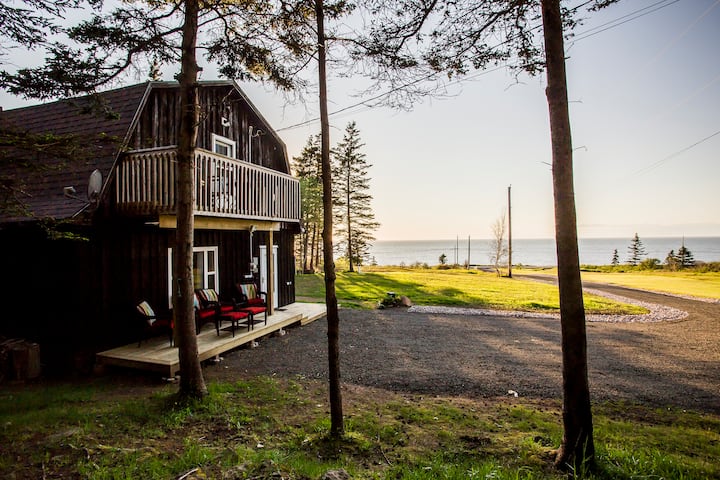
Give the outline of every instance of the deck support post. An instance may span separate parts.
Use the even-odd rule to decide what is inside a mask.
[[[274,312],[274,304],[273,300],[274,296],[274,282],[276,273],[274,267],[275,263],[274,258],[274,238],[273,231],[271,228],[268,233],[268,260],[268,273],[267,296],[267,314],[271,316]]]

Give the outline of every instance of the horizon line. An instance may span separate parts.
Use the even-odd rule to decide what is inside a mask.
[[[455,239],[451,238],[424,238],[420,239],[416,238],[404,239],[375,239],[374,242],[411,242],[415,241],[430,242],[437,242],[454,241],[467,242],[468,236],[460,236]],[[670,239],[683,238],[687,239],[698,238],[720,238],[720,233],[713,235],[667,235],[639,236],[640,240],[644,238],[651,239]],[[590,236],[586,237],[578,236],[579,240],[606,240],[625,239],[626,237],[622,236]],[[555,237],[514,237],[513,240],[555,240]],[[490,237],[474,237],[470,236],[470,240],[494,240]],[[628,239],[632,240],[632,237],[627,237]]]

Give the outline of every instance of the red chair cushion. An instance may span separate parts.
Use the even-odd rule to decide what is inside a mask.
[[[250,315],[246,312],[236,311],[232,311],[221,315],[224,317],[230,318],[236,321],[243,319],[248,317]]]
[[[259,307],[247,306],[249,307],[244,307],[237,309],[242,312],[246,312],[250,313],[254,315],[261,313],[266,312],[266,308],[264,307]]]

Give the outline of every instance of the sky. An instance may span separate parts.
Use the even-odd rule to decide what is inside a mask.
[[[573,139],[578,233],[581,238],[615,237],[720,236],[720,0],[627,0],[590,16],[576,31],[576,40],[566,43],[570,111]],[[347,122],[356,121],[370,167],[372,206],[380,227],[375,233],[377,240],[492,238],[492,224],[506,211],[508,186],[512,192],[512,229],[514,238],[554,238],[550,137],[544,76],[516,78],[502,68],[449,87],[449,97],[424,100],[406,111],[360,106],[331,117],[331,144],[340,142]],[[319,122],[296,128],[286,128],[317,117],[318,109],[313,97],[305,104],[291,104],[280,94],[257,84],[241,83],[242,88],[284,140],[291,157],[299,155],[309,136],[319,132]],[[361,102],[354,94],[359,80],[334,78],[329,81],[330,113]],[[0,91],[0,105],[7,109],[24,104]],[[203,74],[204,81],[214,79],[211,66]]]

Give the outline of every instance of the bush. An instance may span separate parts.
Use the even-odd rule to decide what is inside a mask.
[[[720,272],[720,262],[714,262],[702,263],[698,262],[693,270],[699,273]]]
[[[638,267],[639,270],[654,270],[660,268],[660,260],[655,258],[647,258],[640,263]]]

